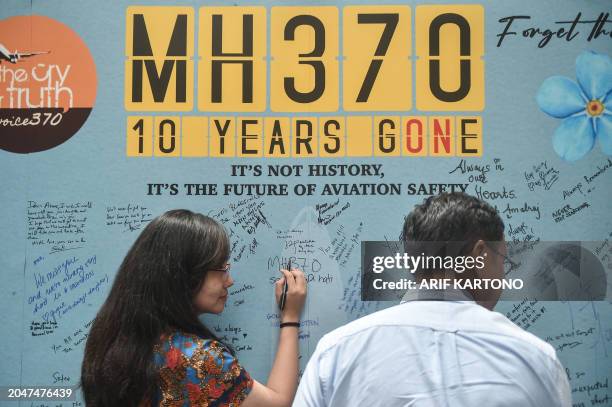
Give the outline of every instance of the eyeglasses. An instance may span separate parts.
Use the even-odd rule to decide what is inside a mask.
[[[230,263],[226,263],[226,264],[223,268],[215,269],[211,269],[208,271],[216,271],[223,272],[224,274],[224,278],[227,280],[229,278],[230,274],[231,265]]]
[[[502,253],[491,245],[489,242],[486,242],[487,247],[496,254],[500,256],[504,259],[504,262],[509,264],[511,270],[518,268],[520,264],[513,261],[505,254]]]

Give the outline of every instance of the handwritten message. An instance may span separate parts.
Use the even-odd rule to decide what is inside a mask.
[[[137,204],[128,204],[126,205],[117,206],[115,205],[106,207],[106,226],[117,228],[125,232],[131,232],[139,230],[152,220],[153,215],[147,207]]]
[[[27,304],[31,307],[32,316],[40,317],[45,321],[55,321],[83,306],[89,296],[98,294],[104,286],[108,285],[109,281],[108,275],[96,276],[97,255],[88,257],[80,258],[73,256],[65,259],[44,271],[37,271],[33,272],[34,293],[28,296]]]
[[[91,201],[69,202],[27,201],[27,238],[33,246],[42,246],[49,247],[51,253],[82,248],[87,243],[86,234],[87,224],[93,205]]]

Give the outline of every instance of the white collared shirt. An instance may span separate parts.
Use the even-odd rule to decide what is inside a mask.
[[[566,374],[550,345],[518,327],[502,315],[469,301],[411,301],[372,314],[354,321],[327,334],[321,339],[304,372],[293,405],[297,407],[379,406],[386,407],[571,407],[571,394]]]

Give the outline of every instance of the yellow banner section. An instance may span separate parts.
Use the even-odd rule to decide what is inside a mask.
[[[275,112],[330,112],[337,111],[339,107],[339,66],[337,58],[339,54],[338,7],[324,6],[322,7],[271,7],[271,53],[272,57],[270,86],[271,100],[271,110]]]
[[[220,111],[242,111],[245,105],[250,106],[250,111],[260,112],[266,109],[266,31],[257,28],[266,26],[266,9],[262,7],[202,7],[199,11],[200,26],[211,28],[199,30],[198,43],[199,60],[207,63],[198,63],[198,110],[215,112]]]
[[[298,117],[182,116],[128,116],[127,121],[127,157],[233,157],[246,158],[269,157],[299,157],[303,158],[324,157],[387,157],[412,156],[416,157],[483,156],[482,116],[357,116]]]
[[[465,112],[482,111],[485,105],[484,28],[484,8],[477,5],[426,5],[413,7],[402,5],[292,6],[200,7],[197,12],[191,7],[129,6],[126,15],[125,109],[134,112],[189,112],[195,109],[201,112],[270,112],[280,113],[303,112],[406,112],[415,108],[424,112]]]
[[[415,39],[417,59],[416,66],[416,79],[417,109],[423,111],[479,111],[484,109],[484,50],[484,8],[480,5],[425,5],[416,7],[415,27],[417,34]]]
[[[363,111],[367,110],[388,111],[408,111],[412,109],[412,63],[410,58],[412,54],[411,45],[411,10],[409,6],[402,5],[388,6],[374,5],[370,6],[348,6],[343,9],[343,50],[344,54],[343,75],[343,91],[344,109],[348,111]]]
[[[127,57],[125,61],[125,110],[152,111],[189,111],[194,109],[194,43],[195,39],[194,10],[190,7],[153,6],[149,7],[129,6],[126,15],[126,41],[125,45]]]

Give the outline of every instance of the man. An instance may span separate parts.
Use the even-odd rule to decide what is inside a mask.
[[[571,397],[567,377],[551,346],[515,325],[501,314],[491,311],[501,293],[488,290],[451,290],[442,292],[434,290],[419,292],[418,298],[356,320],[329,333],[321,339],[305,370],[293,406],[337,406],[432,407],[437,406],[460,407],[571,407]],[[482,256],[484,267],[468,269],[462,273],[421,270],[417,276],[418,281],[444,276],[448,278],[503,278],[503,265],[506,249],[503,240],[504,225],[496,210],[486,203],[463,193],[446,193],[426,199],[406,217],[401,238],[407,248],[418,242],[465,242],[457,255]]]

